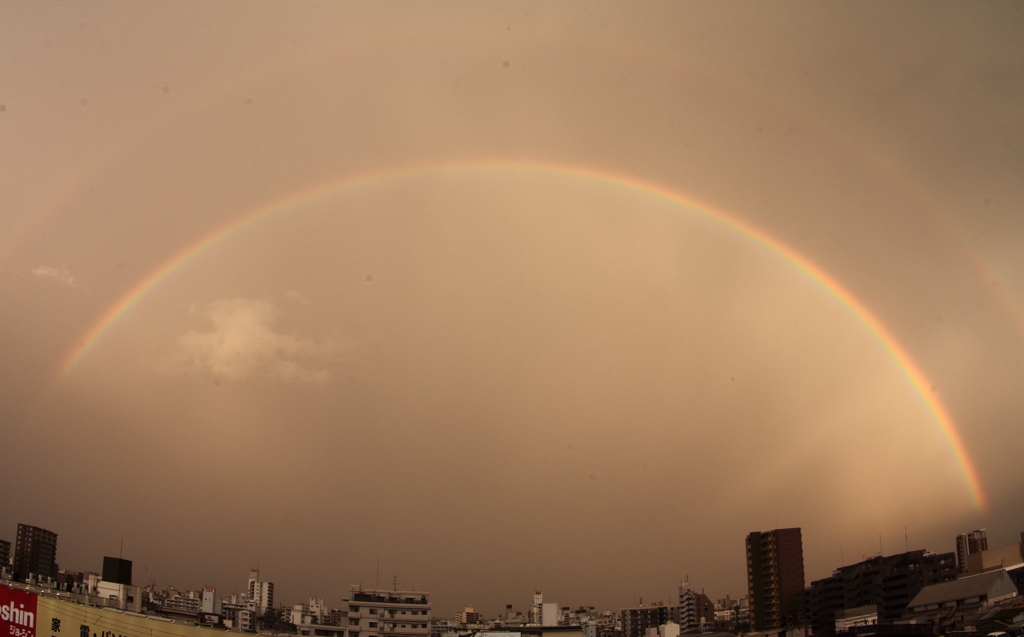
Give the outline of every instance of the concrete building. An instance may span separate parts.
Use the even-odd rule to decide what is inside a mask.
[[[222,600],[221,604],[223,623],[226,628],[247,631],[254,631],[256,627],[256,616],[254,611],[252,602],[239,600],[237,596],[232,595],[228,600]]]
[[[1024,533],[1021,533],[1021,542],[989,550],[985,542],[985,548],[968,554],[966,560],[966,568],[962,573],[968,575],[973,575],[994,570],[1010,568],[1024,563]]]
[[[347,626],[343,627],[346,632],[346,637],[426,637],[430,634],[431,607],[428,593],[420,591],[408,591],[364,589],[360,586],[352,586],[348,600],[344,600],[347,607]],[[335,631],[331,637],[342,637],[336,633],[341,631]]]
[[[748,623],[746,598],[732,599],[728,594],[726,597],[717,601],[714,605],[714,623],[711,629],[716,632],[746,632],[746,627]]]
[[[310,597],[307,605],[294,605],[288,612],[284,619],[297,626],[302,625],[341,625],[340,621],[331,621],[324,602],[324,598],[320,597]]]
[[[544,627],[551,627],[559,625],[560,610],[557,603],[549,602],[542,603],[541,612],[541,618],[540,625]]]
[[[680,625],[670,620],[665,624],[664,624],[657,629],[657,637],[679,637],[680,633]]]
[[[15,579],[22,581],[27,581],[31,575],[56,580],[58,571],[56,556],[57,534],[41,528],[19,523],[17,529],[16,546],[12,569]]]
[[[11,542],[4,540],[0,540],[0,569],[8,568],[11,563]]]
[[[669,607],[659,603],[651,605],[620,609],[622,632],[623,637],[646,637],[650,628],[656,631],[661,626],[671,620]]]
[[[700,632],[707,632],[714,630],[715,612],[715,607],[713,602],[703,593],[695,593],[695,598],[696,616],[697,624],[696,629]]]
[[[455,619],[457,624],[468,625],[475,625],[481,623],[481,618],[480,614],[476,612],[473,606],[466,606],[464,610],[456,613]]]
[[[962,574],[968,574],[968,556],[988,549],[987,536],[986,529],[980,529],[966,533],[962,533],[956,537],[956,552],[958,572]]]
[[[222,616],[222,601],[216,597],[216,589],[213,587],[205,587],[201,593],[200,608],[200,612],[204,614]]]
[[[163,599],[160,608],[161,612],[165,614],[195,616],[202,611],[202,599],[200,595],[193,591],[186,591],[182,593],[174,592]]]
[[[716,616],[714,603],[702,592],[698,593],[690,586],[687,579],[679,587],[678,606],[669,608],[669,620],[677,624],[682,633],[699,632],[705,632],[713,627],[715,623]]]
[[[679,628],[681,632],[687,632],[698,625],[697,604],[697,598],[696,594],[690,586],[687,578],[679,585],[678,602],[678,611],[670,614],[671,619]]]
[[[95,596],[115,602],[110,606],[123,610],[133,612],[141,612],[142,608],[142,596],[140,587],[114,582],[109,582],[102,580],[97,583],[96,587]]]
[[[596,631],[596,621],[599,616],[594,606],[581,606],[575,609],[568,607],[562,607],[560,614],[558,625],[565,626],[576,626],[574,625],[585,626],[589,621],[594,621]]]
[[[926,586],[956,579],[956,564],[954,553],[934,554],[922,549],[889,556],[878,556],[835,570],[832,576],[811,583],[807,595],[807,618],[815,635],[833,633],[842,614],[851,609],[875,606],[880,624],[892,624],[901,618],[909,602]]]
[[[254,605],[253,610],[260,616],[265,615],[268,609],[273,609],[274,587],[273,583],[261,581],[259,577],[259,569],[251,569],[248,584],[248,601]]]
[[[914,597],[908,605],[905,619],[906,623],[924,623],[931,624],[934,634],[940,634],[952,630],[968,615],[1002,601],[1018,596],[1017,588],[1005,570],[997,570],[972,576],[961,577],[957,579],[925,587]]]
[[[757,631],[776,630],[798,623],[798,608],[804,589],[804,575],[801,528],[790,528],[761,532],[751,532],[746,539],[746,557],[748,577],[748,596],[752,629]]]

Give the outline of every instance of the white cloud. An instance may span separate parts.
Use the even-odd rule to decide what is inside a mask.
[[[41,279],[51,279],[73,287],[75,286],[75,279],[65,267],[57,268],[46,266],[39,266],[31,269],[32,274]]]
[[[220,299],[210,304],[205,313],[213,324],[213,332],[190,331],[178,337],[176,359],[186,370],[207,372],[219,377],[233,380],[254,376],[272,377],[295,382],[324,383],[330,375],[327,369],[315,369],[304,365],[316,361],[321,362],[334,354],[337,347],[329,343],[318,343],[313,340],[276,332],[271,328],[277,317],[277,310],[270,301],[251,299]]]

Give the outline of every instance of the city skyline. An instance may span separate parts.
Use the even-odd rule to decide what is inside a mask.
[[[781,587],[780,595],[772,603],[776,604],[796,591],[814,595],[818,585],[831,579],[851,566],[849,561],[833,567],[828,577],[824,576],[815,581],[805,577],[802,586],[792,587],[802,578],[803,566],[802,537],[800,528],[753,531],[747,535],[748,590],[735,595],[731,592],[708,591],[696,581],[692,587],[687,574],[672,593],[662,597],[642,597],[607,608],[590,607],[598,612],[617,612],[632,608],[661,608],[665,617],[677,623],[693,622],[694,609],[678,611],[683,613],[678,618],[669,611],[669,606],[683,606],[684,591],[691,597],[695,594],[710,600],[746,600],[752,610],[751,621],[752,629],[756,622],[776,629],[788,622],[779,623],[778,618],[796,611],[793,600],[787,601],[788,610],[776,611],[776,620],[766,622],[760,611],[754,612],[762,602],[750,603],[751,595],[759,598],[762,594],[764,575],[756,577],[750,574],[757,569],[751,560],[764,561],[764,569],[773,573],[770,577],[779,581],[792,580]],[[190,592],[217,591],[226,599],[232,596],[252,601],[261,615],[271,608],[291,609],[293,605],[318,597],[318,591],[307,594],[287,590],[282,603],[274,603],[275,585],[265,577],[260,577],[260,568],[250,567],[248,581],[240,587],[228,586],[222,589],[204,582],[201,586],[177,586],[172,583],[158,584],[147,566],[132,579],[132,560],[103,556],[101,569],[74,567],[61,569],[62,573],[92,573],[97,576],[102,572],[104,580],[115,583],[132,584],[146,590],[167,591]],[[872,570],[877,570],[876,561],[886,562],[887,558],[901,558],[906,562],[916,560],[948,561],[946,568],[950,577],[955,573],[964,576],[980,573],[983,566],[987,570],[996,568],[995,564],[1004,564],[1007,568],[1024,562],[1024,530],[1019,533],[1020,542],[990,551],[994,560],[991,564],[978,559],[975,572],[961,573],[957,555],[962,537],[985,537],[986,529],[956,536],[952,541],[958,550],[950,551],[920,549],[863,555],[852,563],[855,567],[866,565]],[[370,590],[398,590],[398,575],[393,576],[381,586],[379,573],[374,582],[350,584],[347,592],[336,600],[320,595],[328,608],[336,605],[342,607],[353,591],[365,589]],[[531,618],[530,607],[537,607],[544,591],[533,590],[533,605],[511,603],[492,613],[474,613],[488,620],[504,616],[508,612],[514,612],[525,618]],[[448,599],[442,590],[440,596],[443,608],[474,608],[474,603]],[[54,538],[58,535],[52,531],[19,523],[18,530]],[[563,610],[588,607],[585,603],[566,604],[555,600],[552,604]],[[987,542],[981,542],[974,551],[989,552]],[[17,574],[13,553],[9,567],[12,573]],[[459,613],[453,612],[446,617],[457,617]],[[1003,558],[1014,555],[1008,562]],[[19,579],[27,579],[23,572]],[[447,616],[434,614],[440,619]]]
[[[0,430],[7,453],[0,467],[0,538],[13,543],[19,522],[56,532],[60,567],[99,570],[101,556],[122,555],[157,581],[188,588],[243,586],[248,569],[256,567],[285,599],[342,598],[352,583],[431,590],[440,615],[472,605],[485,615],[528,601],[534,589],[564,606],[618,607],[629,600],[671,600],[684,578],[713,598],[747,594],[744,537],[758,530],[801,528],[806,583],[871,554],[955,550],[955,537],[986,528],[988,547],[1017,543],[1024,506],[1024,394],[1024,179],[1024,14],[1019,3],[739,3],[406,5],[239,2],[134,5],[64,1],[0,4],[0,171]]]

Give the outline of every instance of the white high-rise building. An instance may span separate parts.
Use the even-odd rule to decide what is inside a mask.
[[[679,619],[678,624],[681,631],[689,631],[698,626],[697,599],[696,594],[688,582],[688,578],[679,585],[679,597],[678,601],[679,613]]]
[[[254,609],[258,615],[262,615],[266,614],[267,610],[273,608],[273,595],[274,585],[270,582],[262,582],[259,578],[259,569],[251,569],[248,584],[248,601],[253,605]]]

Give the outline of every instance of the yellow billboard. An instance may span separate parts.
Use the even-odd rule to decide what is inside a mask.
[[[213,633],[223,634],[225,630],[174,622],[165,618],[135,614],[113,609],[92,607],[61,599],[0,585],[0,637],[214,637]]]

